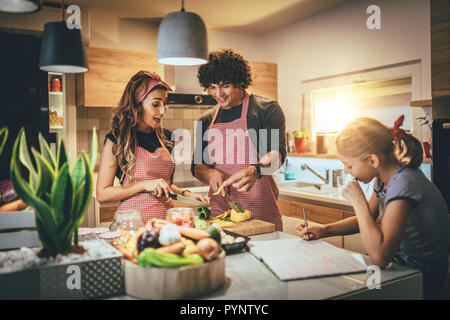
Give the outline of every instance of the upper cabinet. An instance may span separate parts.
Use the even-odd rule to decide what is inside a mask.
[[[248,89],[249,92],[263,96],[274,100],[278,100],[277,91],[277,64],[273,63],[259,62],[253,62],[249,61],[250,65],[252,74],[253,84]]]
[[[115,107],[119,102],[126,85],[131,77],[137,72],[141,70],[159,73],[159,66],[155,53],[103,48],[85,47],[89,67],[89,71],[81,74],[77,74],[77,105],[88,107]]]
[[[449,18],[450,14],[450,8],[448,0],[430,0],[431,30],[431,61],[432,83],[432,96],[434,97],[450,95],[450,22]]]

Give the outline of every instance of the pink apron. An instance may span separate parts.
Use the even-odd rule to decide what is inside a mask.
[[[259,156],[248,134],[247,121],[249,98],[249,94],[245,91],[241,117],[229,123],[214,123],[220,108],[219,106],[215,113],[211,124],[208,131],[208,153],[212,167],[224,173],[227,178],[241,170],[259,161]],[[251,211],[252,217],[258,219],[274,223],[277,231],[282,231],[282,222],[280,213],[277,204],[277,200],[279,192],[278,188],[272,175],[264,175],[262,178],[258,179],[250,191],[245,193],[236,191],[237,189],[230,187],[228,192],[231,198],[242,205],[243,209],[247,209]],[[211,198],[211,209],[212,217],[223,213],[230,208],[221,195],[214,196],[211,188],[209,194]],[[223,139],[221,142],[216,135],[220,132]]]
[[[124,184],[146,180],[163,179],[170,185],[171,183],[171,178],[175,168],[175,165],[170,153],[157,134],[158,139],[162,147],[157,148],[154,153],[150,153],[145,149],[141,147],[136,147],[136,162],[129,175],[125,175]],[[163,197],[159,199],[149,192],[141,192],[129,198],[122,200],[118,210],[122,210],[135,209],[140,211],[144,222],[146,222],[152,218],[165,219],[167,209],[173,208],[172,198]]]

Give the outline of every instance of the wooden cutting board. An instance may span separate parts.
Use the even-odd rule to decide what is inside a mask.
[[[233,222],[237,226],[223,228],[234,233],[244,236],[246,236],[274,232],[275,230],[275,225],[272,223],[264,221],[257,219],[251,219],[251,220],[240,222]]]

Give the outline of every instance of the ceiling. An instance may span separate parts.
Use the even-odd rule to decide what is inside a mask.
[[[256,35],[268,32],[341,4],[350,0],[185,0],[185,10],[194,12],[200,15],[208,28],[217,30]],[[167,13],[181,10],[181,0],[72,0],[64,3],[69,4],[75,4],[80,6],[81,10],[88,10],[92,9],[106,11],[125,19],[143,19],[154,22],[159,22]]]

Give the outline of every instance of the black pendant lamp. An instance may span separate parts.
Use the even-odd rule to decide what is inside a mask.
[[[88,66],[86,56],[84,50],[80,29],[75,28],[69,29],[65,21],[64,10],[64,1],[62,1],[62,12],[63,20],[58,22],[49,22],[45,24],[39,66],[41,70],[49,72],[68,73],[82,73],[88,71]]]
[[[0,0],[0,12],[11,13],[33,13],[39,11],[42,7],[42,0]]]
[[[208,62],[208,50],[206,26],[200,16],[192,12],[186,12],[184,8],[184,0],[182,0],[182,9],[178,12],[172,12],[165,16],[160,25],[158,33],[157,56],[159,63],[171,65],[199,65]]]

